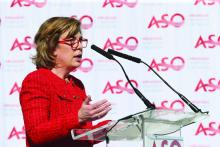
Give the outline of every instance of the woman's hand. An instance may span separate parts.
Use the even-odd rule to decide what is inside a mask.
[[[105,116],[111,109],[111,103],[105,99],[95,102],[97,103],[90,104],[91,98],[92,97],[88,96],[87,97],[83,103],[78,113],[79,122],[82,123],[87,121],[91,121],[99,119]]]

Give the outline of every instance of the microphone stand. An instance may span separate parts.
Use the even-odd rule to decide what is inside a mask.
[[[173,91],[175,93],[190,107],[195,113],[201,112],[202,113],[207,113],[208,115],[208,112],[202,112],[201,109],[200,109],[196,106],[190,101],[182,94],[177,91],[166,81],[150,66],[146,63],[141,60],[140,62],[142,63],[152,70],[157,76],[158,77]]]
[[[149,109],[155,109],[155,105],[151,103],[148,99],[146,99],[142,93],[136,88],[133,85],[128,77],[128,76],[125,71],[123,67],[120,62],[113,57],[110,53],[106,52],[97,46],[93,44],[91,47],[91,49],[92,49],[105,57],[111,60],[113,60],[117,62],[120,66],[121,67],[126,78],[132,88],[137,95],[144,103],[147,107]]]
[[[125,54],[111,49],[108,49],[108,53],[114,55],[115,55],[122,58],[138,63],[142,63],[151,69],[157,76],[158,77],[167,85],[170,89],[180,97],[180,99],[184,101],[184,103],[186,103],[191,109],[192,110],[196,113],[198,113],[199,112],[208,114],[209,113],[208,111],[204,112],[200,111],[202,110],[200,109],[196,106],[190,101],[182,94],[177,91],[171,86],[152,68],[146,63],[144,62],[139,58]]]
[[[153,104],[146,98],[144,96],[136,87],[134,87],[129,78],[120,62],[114,58],[114,62],[115,61],[118,63],[122,70],[126,78],[129,83],[129,84],[132,88],[134,91],[138,96],[144,103],[149,109],[155,109],[156,108],[154,104]]]

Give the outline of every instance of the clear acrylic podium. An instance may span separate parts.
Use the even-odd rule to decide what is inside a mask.
[[[147,110],[125,117],[116,121],[109,122],[109,123],[98,128],[92,130],[84,129],[72,129],[71,133],[73,140],[86,140],[101,141],[106,140],[107,144],[112,141],[118,141],[127,140],[127,141],[138,140],[136,139],[143,141],[141,146],[146,147],[152,147],[156,146],[157,142],[171,140],[178,145],[182,147],[183,145],[183,139],[181,135],[181,129],[183,127],[202,120],[203,119],[208,117],[208,114],[204,113],[185,112],[173,110],[161,109],[147,109]]]

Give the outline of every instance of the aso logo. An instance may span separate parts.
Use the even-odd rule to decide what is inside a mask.
[[[220,80],[217,80],[217,79],[213,77],[209,79],[207,83],[206,83],[202,81],[204,80],[200,79],[195,89],[195,92],[199,92],[197,91],[202,90],[205,92],[209,91],[207,92],[213,92],[219,89],[220,89]]]
[[[170,26],[177,27],[175,28],[181,27],[184,23],[185,18],[184,17],[183,15],[179,13],[176,13],[171,16],[167,15],[169,14],[164,14],[160,17],[162,18],[156,19],[155,16],[153,16],[148,26],[148,29],[153,28],[151,27],[156,26],[156,28],[168,28]]]
[[[15,82],[10,91],[9,94],[10,95],[14,94],[16,92],[20,93],[21,89],[21,85],[20,87],[17,82]]]
[[[14,139],[14,138],[19,140],[22,139],[26,139],[25,130],[24,125],[20,130],[16,129],[15,125],[10,132],[8,138],[8,140]]]
[[[18,6],[21,7],[30,7],[32,5],[37,6],[35,7],[41,8],[45,6],[47,2],[47,0],[13,0],[10,7]]]
[[[208,126],[203,125],[203,123],[200,123],[197,129],[195,134],[196,136],[201,135],[210,136],[214,136],[220,134],[220,124],[216,122],[213,121],[209,123]]]
[[[173,59],[170,59],[167,57],[162,58],[158,63],[154,58],[152,61],[150,65],[151,68],[158,71],[167,71],[168,69],[172,69],[176,71],[180,71],[184,66],[185,65],[185,61],[182,57],[178,56],[175,57],[171,58]],[[149,69],[148,67],[148,71],[151,71],[150,67]]]
[[[179,141],[175,140],[164,140],[159,143],[156,143],[154,140],[153,147],[181,147],[181,143]]]
[[[133,8],[137,5],[138,1],[139,0],[105,0],[102,6],[103,8],[109,5],[113,8],[119,8],[125,5],[130,8]]]
[[[108,81],[103,91],[101,92],[104,94],[108,92],[112,93],[113,94],[120,94],[126,91],[127,92],[130,94],[133,94],[134,92],[132,88],[130,86],[128,82],[124,82],[123,80],[117,80],[115,85],[113,85]],[[131,82],[133,85],[133,86],[137,88],[138,86],[138,85],[137,81],[133,80],[131,80]]]
[[[160,106],[157,106],[158,109],[163,109],[174,110],[183,111],[185,109],[185,105],[183,101],[179,100],[175,100],[170,102],[167,100],[165,100],[161,102]]]
[[[112,42],[110,38],[107,39],[106,43],[105,43],[103,48],[104,50],[106,49],[121,50],[125,49],[126,48],[131,51],[135,50],[137,48],[138,44],[138,39],[136,37],[132,36],[128,37],[129,38],[124,38],[121,36],[118,37],[113,41]]]
[[[11,51],[16,50],[14,49],[19,49],[20,51],[25,50],[29,50],[33,48],[35,46],[33,44],[30,36],[25,36],[27,37],[24,37],[23,41],[19,41],[18,38],[16,38],[10,50]]]
[[[81,25],[82,29],[86,29],[84,30],[90,29],[93,25],[93,18],[92,17],[88,15],[84,15],[78,18],[78,16],[74,15],[70,17],[78,19],[81,23]]]
[[[93,67],[93,61],[92,60],[88,58],[85,58],[81,60],[81,64],[80,67],[79,67],[75,70],[72,71],[77,71],[78,70],[86,73],[91,71]]]
[[[214,47],[219,46],[220,48],[220,36],[218,36],[218,37],[213,34],[211,34],[210,36],[209,34],[207,41],[206,39],[202,39],[204,38],[200,35],[196,43],[195,48],[197,48],[201,46],[205,48],[216,48]]]
[[[195,0],[194,6],[195,5],[201,4],[204,5],[213,5],[217,3],[220,3],[220,0]]]

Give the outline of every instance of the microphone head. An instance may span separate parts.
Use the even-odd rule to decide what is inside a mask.
[[[113,56],[109,53],[105,51],[97,46],[93,44],[92,46],[91,44],[91,49],[92,49],[102,55],[111,60],[115,60]]]
[[[92,44],[91,47],[93,49],[100,48],[96,46],[97,45]]]

